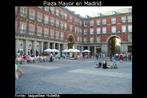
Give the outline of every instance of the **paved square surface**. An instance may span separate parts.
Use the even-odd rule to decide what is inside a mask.
[[[25,74],[23,77],[15,81],[15,90],[17,94],[132,94],[132,62],[130,61],[123,61],[123,63],[118,62],[117,60],[118,65],[118,69],[102,69],[94,68],[95,65],[98,61],[95,59],[87,59],[84,61],[74,60],[64,59],[59,60],[61,61],[47,62],[39,62],[27,64],[21,64],[19,65],[24,72]],[[112,62],[109,61],[109,58],[106,58],[109,66]]]

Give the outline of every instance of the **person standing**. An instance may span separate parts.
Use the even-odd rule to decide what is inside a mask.
[[[119,56],[120,62],[121,63],[122,63],[123,57],[122,53],[121,52]]]
[[[110,61],[112,61],[112,53],[110,53]]]

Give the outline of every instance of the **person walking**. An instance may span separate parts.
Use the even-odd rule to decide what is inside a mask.
[[[24,75],[24,73],[20,67],[16,64],[15,65],[15,80],[19,79],[20,78]],[[19,72],[19,75],[16,73]]]

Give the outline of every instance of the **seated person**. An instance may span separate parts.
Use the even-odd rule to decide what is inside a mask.
[[[105,59],[103,62],[103,67],[104,69],[108,69],[109,67],[108,68],[107,63]]]
[[[115,60],[114,61],[113,63],[114,69],[118,69],[118,66]]]
[[[96,64],[95,68],[101,68],[102,62],[100,60],[100,62]]]

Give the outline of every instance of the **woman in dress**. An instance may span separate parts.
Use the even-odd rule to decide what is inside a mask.
[[[121,64],[123,59],[123,54],[121,52],[119,56],[120,62]]]

